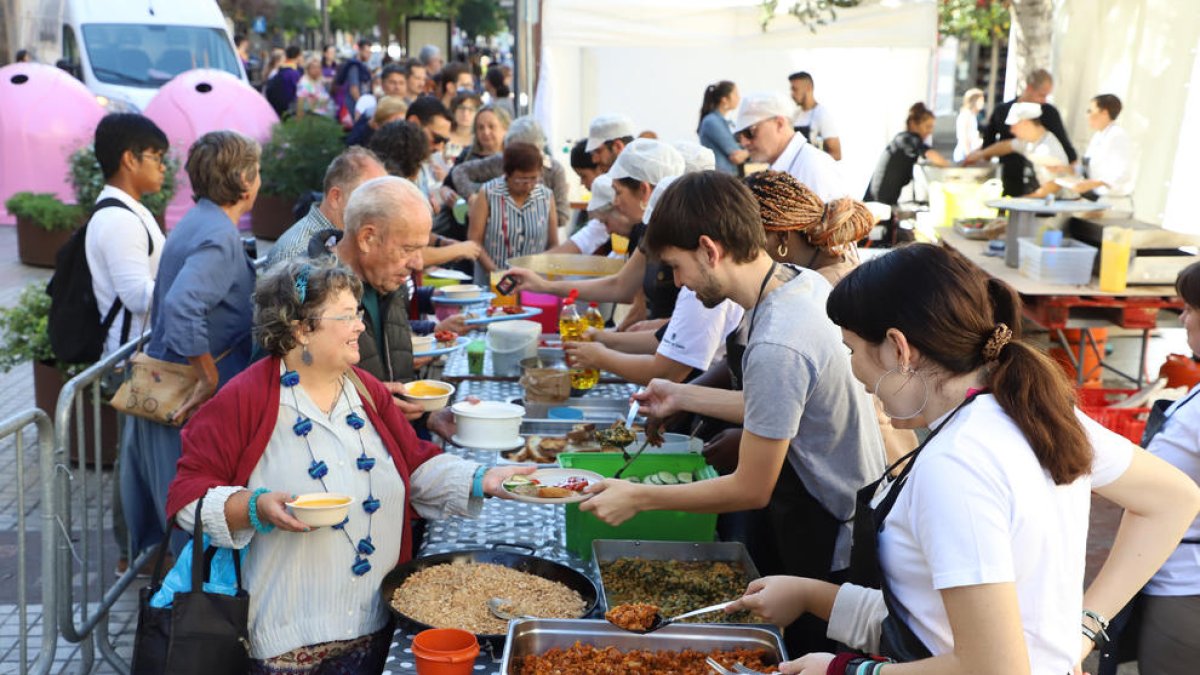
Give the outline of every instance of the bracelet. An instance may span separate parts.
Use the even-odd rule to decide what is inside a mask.
[[[1096,649],[1103,651],[1108,644],[1110,639],[1107,633],[1103,628],[1098,631],[1093,631],[1086,625],[1081,625],[1082,634],[1094,643]]]
[[[248,514],[250,523],[257,532],[264,533],[268,533],[275,529],[274,524],[264,524],[259,520],[257,512],[257,502],[259,497],[270,492],[269,488],[259,487],[252,494],[249,500],[248,507]]]
[[[476,499],[481,499],[485,497],[484,489],[483,485],[484,477],[488,468],[482,465],[481,464],[476,470],[474,474],[471,491],[471,498]]]
[[[1096,622],[1101,632],[1106,631],[1110,622],[1102,615],[1091,610],[1083,609],[1082,612],[1083,619],[1090,619]]]
[[[893,662],[882,657],[869,656],[853,658],[848,661],[839,675],[877,675],[881,673],[884,666]]]

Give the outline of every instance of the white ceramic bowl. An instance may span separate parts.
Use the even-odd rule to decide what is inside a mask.
[[[525,410],[522,406],[495,401],[482,401],[474,404],[462,400],[452,406],[457,428],[456,443],[466,447],[491,447],[511,439],[519,439],[519,432]]]
[[[347,517],[350,506],[355,502],[354,498],[349,496],[335,493],[308,493],[297,496],[293,501],[286,503],[296,518],[311,527],[322,527],[335,525],[342,522]]]
[[[455,285],[445,286],[441,288],[442,293],[446,298],[463,299],[478,298],[483,290],[479,285],[472,284]]]
[[[418,403],[424,411],[434,411],[444,408],[447,404],[450,397],[455,391],[455,387],[450,383],[434,380],[420,380],[405,385],[403,397],[410,402]],[[417,395],[409,393],[410,387],[419,383],[441,389],[444,393],[433,395]]]
[[[415,335],[411,337],[412,348],[414,353],[419,353],[431,351],[434,347],[435,341],[435,337],[432,335],[418,336]]]

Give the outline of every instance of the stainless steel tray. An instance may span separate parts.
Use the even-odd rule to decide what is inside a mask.
[[[579,420],[537,419],[526,418],[522,422],[519,433],[523,437],[534,436],[565,436],[575,424],[580,424]],[[664,443],[661,447],[647,446],[645,453],[650,454],[674,454],[691,452],[700,453],[703,449],[703,442],[699,439],[682,434],[672,433],[664,433]],[[638,433],[635,441],[629,448],[630,453],[641,446],[645,434]]]
[[[760,575],[745,546],[739,542],[687,542],[620,540],[594,540],[592,544],[593,562],[595,569],[595,578],[599,580],[601,595],[601,606],[606,612],[609,606],[600,564],[622,558],[636,558],[648,560],[667,560],[740,563],[744,568],[748,580],[757,579]]]
[[[551,419],[549,413],[550,409],[567,407],[581,410],[585,416],[583,421],[594,422],[603,422],[609,424],[618,419],[623,420],[628,412],[630,404],[628,398],[581,397],[573,398],[561,403],[519,402],[526,409],[526,417],[532,419]],[[574,419],[575,423],[582,421]]]
[[[768,652],[774,664],[787,660],[787,655],[778,631],[772,627],[764,626],[689,624],[670,625],[654,633],[643,635],[627,632],[601,620],[528,619],[510,622],[500,673],[507,675],[517,675],[516,664],[525,656],[541,654],[553,648],[569,648],[577,642],[602,647],[613,647],[625,651],[636,649],[647,650],[677,650],[690,649],[702,651],[742,649],[760,649]]]

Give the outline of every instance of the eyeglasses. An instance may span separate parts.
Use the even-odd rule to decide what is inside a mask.
[[[144,152],[139,156],[145,161],[154,161],[160,166],[165,166],[165,154],[153,152]]]
[[[313,320],[324,320],[345,322],[362,321],[365,314],[363,309],[358,309],[355,313],[346,315],[313,317]]]
[[[756,133],[756,128],[762,123],[761,121],[735,133],[735,140],[743,140],[752,141]]]

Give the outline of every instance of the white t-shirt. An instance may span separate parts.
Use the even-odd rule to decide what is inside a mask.
[[[960,163],[968,154],[983,147],[983,142],[975,114],[968,110],[960,110],[956,118],[956,145],[953,152],[953,160]]]
[[[1098,195],[1126,196],[1132,194],[1134,169],[1133,144],[1126,131],[1116,124],[1111,124],[1093,136],[1084,155],[1087,177],[1105,182],[1109,187],[1100,187],[1095,190]]]
[[[712,310],[704,306],[691,289],[685,287],[680,290],[666,331],[656,352],[667,358],[700,370],[706,370],[714,358],[723,353],[725,337],[737,327],[745,310],[739,305],[727,299]]]
[[[1039,184],[1044,184],[1054,179],[1057,175],[1050,171],[1050,167],[1059,167],[1069,165],[1069,160],[1059,140],[1050,131],[1045,131],[1039,141],[1029,142],[1014,138],[1012,142],[1013,150],[1025,156],[1033,166]]]
[[[101,321],[105,317],[118,297],[132,314],[128,334],[130,339],[141,335],[152,304],[154,286],[165,238],[153,216],[145,206],[123,191],[107,184],[97,197],[97,202],[114,197],[129,206],[132,211],[116,207],[99,210],[90,219],[85,241],[85,249]],[[106,337],[103,354],[107,355],[119,349],[124,320],[123,311],[118,313]],[[149,252],[151,239],[153,243],[153,254]]]
[[[591,218],[584,227],[570,237],[570,241],[578,247],[581,254],[591,255],[609,240],[610,236],[604,224],[598,220]]]
[[[1200,384],[1175,405],[1179,407],[1167,411],[1168,419],[1162,428],[1149,444],[1148,451],[1181,470],[1195,481],[1200,482],[1200,394],[1193,400],[1186,400],[1200,389]],[[1200,544],[1179,544],[1179,546],[1145,587],[1145,592],[1150,595],[1165,596],[1200,595]],[[1190,526],[1183,538],[1188,539],[1200,538],[1200,516]]]
[[[796,132],[786,148],[772,164],[770,169],[787,173],[814,192],[825,203],[849,195],[845,180],[835,160],[828,154],[812,147],[800,133]]]
[[[369,117],[373,115],[378,104],[377,99],[372,93],[367,93],[360,96],[356,101],[353,113],[353,119],[357,120],[361,117],[365,116]]]
[[[922,451],[879,536],[881,564],[899,603],[898,615],[936,656],[953,651],[953,634],[939,591],[950,588],[1005,582],[1015,583],[1032,675],[1062,675],[1070,672],[1078,659],[1086,545],[1092,489],[1113,482],[1129,467],[1135,446],[1076,410],[1095,448],[1092,472],[1069,485],[1056,486],[1038,462],[1023,434],[991,395],[984,394],[960,411]]]
[[[820,140],[840,137],[839,130],[828,108],[818,103],[811,110],[805,111],[801,106],[797,106],[792,121],[794,127],[809,127],[809,136],[815,143]]]

